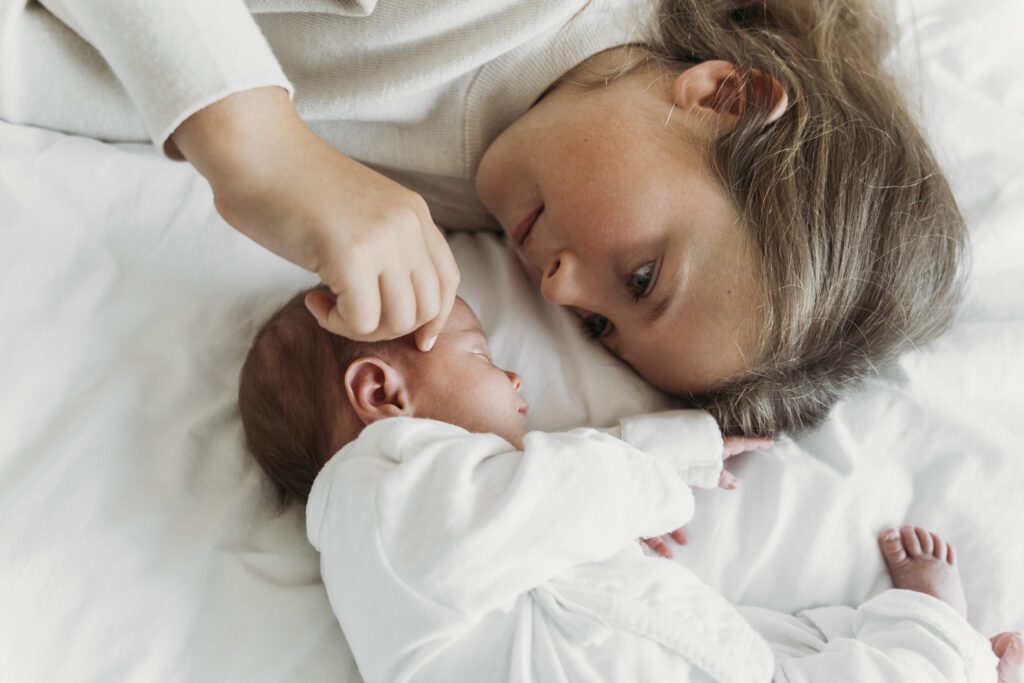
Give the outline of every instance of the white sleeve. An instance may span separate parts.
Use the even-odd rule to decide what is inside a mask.
[[[919,592],[893,589],[876,596],[856,609],[839,606],[806,610],[795,617],[784,615],[771,619],[766,611],[741,610],[772,647],[776,655],[776,668],[773,680],[779,683],[815,683],[826,680],[837,680],[835,672],[844,672],[842,680],[877,683],[904,683],[908,681],[943,681],[961,683],[988,683],[995,680],[996,660],[988,640],[979,634],[952,608],[936,598]]]
[[[45,7],[99,51],[123,85],[139,112],[152,139],[161,150],[173,131],[188,117],[200,109],[233,93],[263,86],[280,86],[292,94],[292,87],[242,0],[40,0]]]
[[[376,452],[376,457],[363,457],[365,468],[380,468],[387,459],[393,464],[376,485],[376,516],[382,550],[395,574],[418,593],[438,603],[464,612],[481,613],[507,603],[572,566],[607,559],[640,537],[662,534],[685,524],[693,513],[693,497],[688,487],[668,464],[592,429],[553,434],[534,432],[527,435],[521,453],[493,434],[470,434],[459,428],[423,420],[412,420],[364,435],[379,440],[361,453]],[[355,464],[351,458],[343,465],[349,469]]]
[[[716,488],[723,468],[723,440],[718,424],[708,412],[697,410],[677,410],[629,417],[621,420],[619,425],[602,431],[625,441],[639,450],[664,460],[670,464],[690,486],[705,488]]]

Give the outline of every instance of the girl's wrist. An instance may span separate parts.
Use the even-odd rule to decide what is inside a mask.
[[[175,130],[169,141],[209,182],[216,196],[250,191],[265,181],[266,169],[272,168],[278,151],[292,147],[298,138],[313,135],[300,118],[284,89],[274,86],[268,86],[231,94],[194,113]],[[173,156],[173,149],[167,149]]]

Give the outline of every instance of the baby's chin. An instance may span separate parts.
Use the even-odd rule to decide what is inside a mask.
[[[459,419],[441,415],[414,415],[414,417],[425,417],[457,426],[471,433],[482,434],[493,434],[507,441],[517,450],[522,450],[524,438],[527,432],[525,425],[525,415],[518,414],[501,423],[495,424],[492,415],[488,421]]]
[[[503,438],[518,450],[523,450],[523,441],[526,433],[525,424],[525,418],[517,424],[510,426],[504,429],[495,431],[495,433]]]
[[[520,433],[510,438],[505,439],[517,450],[523,450],[523,440],[525,436],[525,432],[520,432]]]

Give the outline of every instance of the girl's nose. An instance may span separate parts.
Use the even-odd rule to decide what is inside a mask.
[[[521,389],[522,381],[520,377],[517,373],[510,371],[505,371],[505,373],[514,387],[517,392]]]
[[[545,300],[558,305],[571,305],[577,302],[580,294],[578,279],[579,264],[574,255],[565,249],[554,254],[544,269],[540,285],[541,293]]]

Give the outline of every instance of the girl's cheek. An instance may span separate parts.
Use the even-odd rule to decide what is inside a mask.
[[[520,263],[529,279],[534,285],[539,287],[542,279],[542,272],[540,268],[532,266],[526,263],[517,249],[516,254]]]

